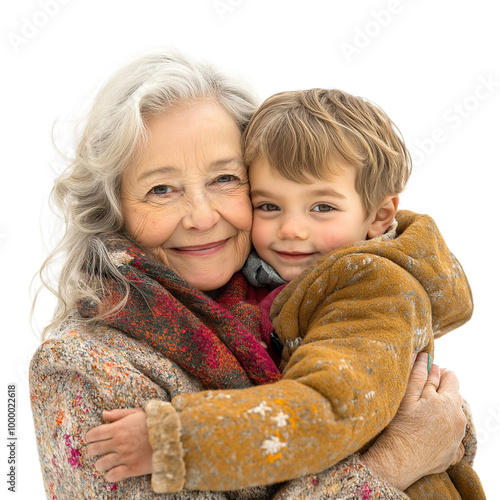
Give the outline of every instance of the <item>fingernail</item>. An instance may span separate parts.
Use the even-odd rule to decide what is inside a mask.
[[[431,354],[428,354],[428,366],[427,368],[429,374],[432,366],[432,358]]]

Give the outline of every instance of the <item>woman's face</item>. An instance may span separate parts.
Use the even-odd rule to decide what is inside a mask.
[[[136,163],[126,170],[122,176],[121,197],[127,233],[157,259],[195,287],[203,291],[215,290],[226,284],[234,273],[241,268],[249,252],[252,216],[246,168],[242,161],[241,134],[234,120],[215,102],[206,100],[179,105],[146,121],[150,136]]]

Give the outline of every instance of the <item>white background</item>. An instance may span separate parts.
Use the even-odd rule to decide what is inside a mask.
[[[475,297],[475,315],[467,325],[436,342],[436,363],[453,369],[460,377],[462,393],[472,404],[481,446],[475,463],[490,499],[499,498],[497,456],[500,445],[500,399],[498,365],[498,236],[499,160],[500,72],[499,61],[500,34],[494,1],[478,0],[474,2],[417,0],[338,1],[242,0],[141,0],[11,0],[2,2],[0,47],[2,66],[1,90],[0,273],[2,400],[0,439],[7,439],[7,383],[17,383],[17,498],[44,499],[29,403],[27,372],[30,359],[39,343],[37,330],[29,326],[30,283],[52,242],[47,229],[51,218],[47,200],[56,171],[61,166],[51,140],[52,126],[57,121],[56,138],[60,147],[68,149],[75,119],[111,70],[147,47],[171,45],[240,73],[254,85],[262,99],[281,90],[315,87],[335,87],[369,98],[381,106],[399,126],[416,160],[412,178],[402,198],[402,207],[432,215],[468,274]],[[7,449],[4,441],[0,458],[0,496],[6,492]],[[42,300],[36,317],[40,326],[50,317],[53,303],[48,297]]]

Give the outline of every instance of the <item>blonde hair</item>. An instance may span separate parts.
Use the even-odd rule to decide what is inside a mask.
[[[124,298],[114,311],[124,306],[131,286],[120,273],[96,235],[123,231],[124,222],[120,202],[120,180],[124,169],[131,164],[148,137],[145,120],[179,103],[201,99],[213,99],[235,120],[242,132],[258,104],[258,99],[243,81],[203,61],[196,61],[172,49],[163,49],[144,54],[117,71],[96,95],[73,159],[64,173],[56,179],[51,198],[62,214],[66,225],[63,238],[41,267],[39,275],[43,284],[56,295],[57,305],[53,321],[43,330],[42,339],[54,331],[75,309],[82,300],[91,300],[101,304],[99,295],[105,287],[104,278],[116,279],[122,285]],[[46,278],[48,267],[60,257],[65,261],[55,287]],[[97,319],[104,317],[104,312]]]
[[[310,182],[312,178],[325,179],[343,167],[353,167],[357,168],[356,189],[361,197],[367,217],[386,196],[398,194],[403,190],[411,172],[411,159],[400,133],[384,111],[368,101],[339,90],[312,89],[303,91],[289,91],[276,94],[265,100],[254,115],[245,131],[243,139],[245,164],[249,165],[257,157],[262,157],[279,175],[296,182]]]

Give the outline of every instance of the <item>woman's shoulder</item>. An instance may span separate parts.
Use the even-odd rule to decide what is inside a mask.
[[[88,326],[72,321],[68,321],[40,345],[34,354],[31,365],[43,365],[49,362],[53,368],[59,364],[68,367],[78,365],[84,366],[91,359],[119,357],[121,362],[127,363],[127,351],[127,340],[122,332],[103,326]]]
[[[102,383],[116,385],[121,381],[127,385],[134,380],[139,383],[153,384],[167,390],[172,396],[178,393],[201,391],[200,383],[174,363],[150,347],[116,329],[101,325],[86,325],[69,320],[64,326],[39,346],[32,358],[30,366],[30,381],[43,379],[48,376],[54,378],[57,373],[73,372],[98,384]]]

